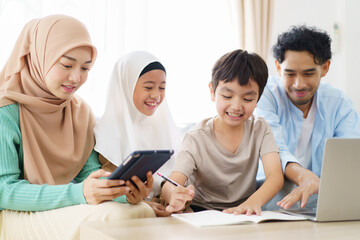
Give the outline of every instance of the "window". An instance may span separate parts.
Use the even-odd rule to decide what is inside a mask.
[[[97,116],[101,116],[105,108],[107,87],[114,64],[119,57],[133,50],[146,50],[152,53],[162,61],[167,70],[167,87],[166,96],[175,120],[179,124],[183,123],[196,122],[216,114],[215,107],[210,98],[208,84],[211,79],[211,69],[216,60],[224,54],[236,48],[235,35],[232,30],[231,21],[227,1],[219,0],[181,0],[176,1],[160,0],[105,0],[101,1],[93,0],[79,0],[75,1],[67,0],[6,0],[0,2],[0,28],[2,33],[6,32],[7,37],[2,36],[0,46],[1,50],[0,61],[1,67],[5,64],[15,41],[25,23],[31,19],[52,14],[64,14],[74,16],[86,24],[90,32],[94,44],[98,49],[98,58],[90,74],[87,82],[77,93],[88,102]]]

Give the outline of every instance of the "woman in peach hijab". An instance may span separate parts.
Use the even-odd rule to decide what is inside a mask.
[[[148,177],[147,186],[139,180],[140,190],[138,196],[128,193],[132,190],[121,180],[99,179],[110,174],[100,169],[98,154],[93,150],[94,144],[93,130],[95,119],[88,105],[79,97],[75,93],[87,79],[88,73],[95,61],[97,52],[91,41],[86,27],[80,22],[72,17],[61,15],[53,15],[39,19],[34,19],[25,25],[6,64],[0,74],[0,228],[0,239],[34,238],[39,239],[72,239],[78,237],[80,223],[86,220],[104,220],[154,216],[153,210],[145,204],[128,205],[127,202],[134,204],[142,200],[152,189],[152,176]]]

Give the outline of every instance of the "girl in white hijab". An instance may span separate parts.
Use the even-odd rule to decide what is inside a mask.
[[[168,105],[165,99],[166,75],[165,69],[158,59],[150,53],[143,51],[135,51],[119,59],[115,65],[110,81],[109,85],[105,112],[100,120],[96,125],[94,130],[96,141],[95,150],[100,153],[100,160],[105,170],[111,171],[115,170],[130,153],[136,150],[174,149],[176,154],[180,141],[180,135],[171,115]],[[174,156],[158,170],[169,177],[173,166],[174,160]],[[155,175],[153,189],[149,196],[154,197],[159,195],[160,189],[161,178]],[[154,207],[154,204],[150,204],[157,215],[162,215],[159,208],[164,209],[159,206]]]

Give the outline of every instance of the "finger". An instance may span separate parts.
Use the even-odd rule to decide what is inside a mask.
[[[193,185],[189,185],[186,189],[187,189],[187,193],[192,196],[194,196],[195,192],[194,186]]]
[[[97,179],[96,183],[95,181],[96,187],[103,188],[107,188],[123,186],[125,183],[125,181],[123,180],[115,180],[101,179]]]
[[[166,207],[166,211],[170,213],[174,212],[174,207],[170,205],[169,205]]]
[[[166,211],[166,207],[161,204],[153,202],[152,201],[150,205],[148,202],[147,202],[152,208],[155,213],[157,217],[167,217],[171,215],[171,212]]]
[[[149,190],[150,188],[150,192],[152,190],[153,186],[154,179],[151,171],[150,171],[148,172],[147,173],[147,177],[146,186]]]
[[[250,209],[250,208],[246,210],[246,215],[249,216],[253,214],[253,209]]]
[[[165,210],[170,213],[176,212],[182,210],[183,208],[183,206],[177,205],[179,206],[169,205],[168,205]]]
[[[298,188],[296,188],[282,200],[281,201],[280,207],[285,208],[283,209],[288,209],[293,206],[296,202],[300,200],[302,193]]]
[[[150,206],[151,206],[151,208],[155,210],[155,209],[161,211],[165,211],[166,207],[163,205],[159,203],[151,201],[143,201]]]
[[[135,204],[139,202],[144,199],[143,195],[142,195],[141,191],[128,181],[127,180],[127,185],[130,187],[129,196],[131,195],[132,202],[130,203]]]
[[[97,189],[97,191],[96,195],[100,196],[104,196],[108,197],[122,195],[129,193],[130,189],[129,187],[123,187],[124,186],[120,187],[104,188],[101,188]]]
[[[179,194],[187,194],[188,190],[184,187],[182,186],[179,186],[175,187],[174,193]]]
[[[137,188],[133,191],[132,189],[130,190],[134,192],[134,194],[139,195],[141,199],[143,199],[147,197],[150,192],[150,191],[146,186],[138,177],[134,176],[132,177],[132,181],[137,185],[132,187]]]
[[[159,210],[165,211],[166,207],[161,204],[157,204],[154,206],[154,210],[155,208]]]
[[[192,199],[194,195],[194,191],[193,188],[189,187],[186,188],[181,186],[179,186],[175,188],[174,194],[178,194],[180,197],[180,195],[185,196],[187,196],[187,199],[190,200]]]
[[[134,202],[135,200],[134,204],[135,204],[143,200],[144,199],[139,192],[135,194],[136,193],[130,192],[130,195],[131,193],[134,198]]]
[[[129,193],[125,194],[128,202],[131,204],[136,204],[137,202],[135,198],[131,193],[130,191]]]
[[[285,197],[279,201],[277,203],[278,206],[283,208],[288,201],[287,198],[287,196]]]
[[[170,205],[174,206],[185,205],[186,201],[187,203],[186,199],[183,199],[182,196],[178,196],[174,195],[176,196],[171,197],[169,204]]]
[[[130,191],[134,194],[138,194],[139,190],[137,186],[135,186],[132,182],[128,181],[126,181],[126,187],[127,185],[130,189]],[[137,179],[137,181],[139,184],[140,186],[142,182],[136,177],[132,177],[135,179]]]
[[[284,199],[281,204],[280,207],[284,208],[285,209],[289,209],[293,204],[290,198],[286,198],[288,199]]]
[[[225,213],[229,213],[229,214],[234,212],[236,209],[237,208],[229,208],[222,211]]]
[[[261,214],[261,209],[255,209],[255,214],[258,216],[262,215]]]
[[[111,198],[111,200],[112,200],[121,196],[123,196],[127,194],[128,194],[128,192],[125,192],[121,193],[115,194],[110,197],[110,195],[109,198]]]
[[[235,211],[232,213],[235,215],[245,214],[247,209],[243,207],[236,207]]]
[[[191,201],[193,198],[194,197],[186,193],[173,193],[171,198],[176,201],[176,200],[179,201],[184,202]],[[170,201],[171,203],[171,200]]]
[[[305,207],[307,203],[310,196],[307,192],[304,192],[302,196],[301,201],[300,207],[303,208]]]
[[[184,201],[181,199],[174,199],[176,200],[172,200],[168,206],[167,205],[166,209],[168,212],[170,208],[171,210],[171,212],[179,211],[184,209],[186,201]]]
[[[167,217],[171,215],[172,213],[165,210],[162,210],[155,208],[153,210],[155,213],[157,217]]]
[[[114,199],[122,195],[124,194],[122,194],[118,196],[116,195],[99,195],[93,196],[89,199],[88,204],[99,204],[105,201],[109,201]]]
[[[290,200],[284,204],[283,207],[284,209],[288,209],[292,207],[297,201],[292,201]]]
[[[106,170],[100,169],[98,170],[93,172],[88,176],[92,178],[97,178],[110,176],[111,173],[109,172],[104,171]]]

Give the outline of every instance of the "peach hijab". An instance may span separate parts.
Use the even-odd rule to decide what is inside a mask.
[[[22,137],[24,165],[24,178],[34,184],[67,184],[79,173],[93,150],[94,142],[93,128],[95,123],[95,119],[88,105],[76,95],[68,99],[60,99],[53,95],[48,89],[45,82],[45,78],[48,72],[63,54],[79,46],[88,46],[92,48],[92,64],[95,60],[97,52],[91,41],[89,34],[85,26],[79,21],[71,17],[63,15],[53,15],[39,19],[34,19],[25,25],[8,60],[0,74],[0,107],[15,103],[19,105],[20,128]]]

